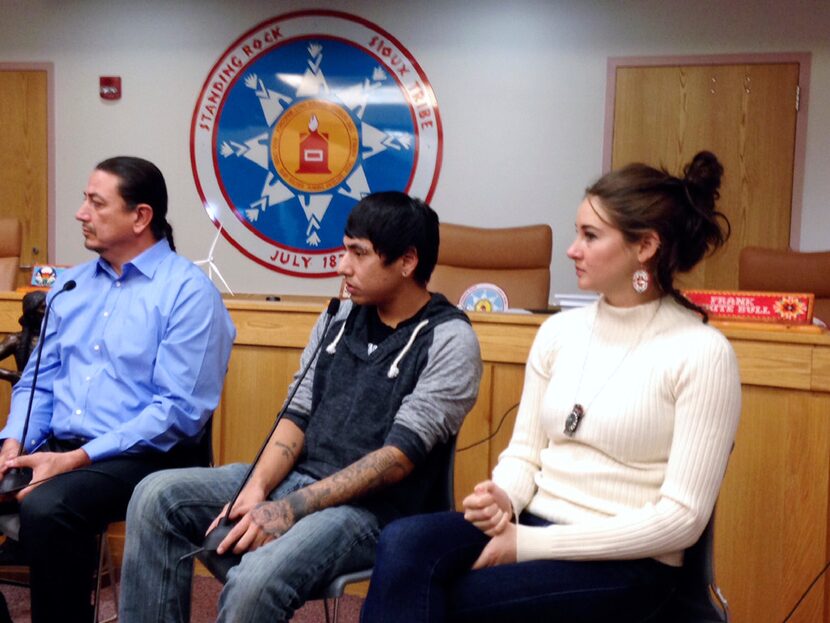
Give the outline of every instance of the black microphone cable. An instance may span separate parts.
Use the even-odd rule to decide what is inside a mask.
[[[495,430],[489,435],[481,439],[466,446],[457,449],[455,453],[458,453],[469,450],[494,438],[500,430],[507,416],[518,407],[520,403],[517,402],[507,409],[502,415]]]
[[[830,566],[830,561],[828,561],[801,595],[793,607],[783,620],[782,623],[786,623],[790,620],[797,610],[798,608],[810,592],[815,585],[827,571]]]
[[[238,488],[228,504],[226,512],[219,523],[206,537],[202,545],[202,550],[196,554],[202,554],[200,560],[217,578],[221,579],[218,574],[224,575],[232,565],[220,570],[218,566],[218,559],[228,555],[227,553],[220,556],[215,554],[216,547],[220,544],[232,527],[230,516],[234,505],[249,479],[266,448],[279,423],[282,419],[304,379],[318,355],[324,344],[328,329],[340,306],[340,299],[332,298],[329,303],[326,312],[326,317],[320,340],[306,365],[302,370],[290,393],[276,417],[270,430],[240,483]]]
[[[242,490],[250,477],[255,466],[261,457],[271,437],[274,433],[278,425],[311,367],[323,345],[328,328],[332,320],[338,311],[340,300],[332,297],[327,310],[325,324],[323,329],[321,338],[307,365],[302,371],[298,379],[280,411],[275,419],[274,423],[266,438],[265,442],[260,448],[243,480],[228,506],[226,517],[229,517],[233,507]]]
[[[27,416],[25,421],[18,456],[23,454],[26,436],[28,431],[30,416],[32,408],[41,359],[51,308],[55,300],[60,294],[73,290],[76,286],[75,280],[69,280],[63,286],[51,299],[44,316],[41,337],[38,344],[38,352],[35,364],[29,402],[27,409]]]

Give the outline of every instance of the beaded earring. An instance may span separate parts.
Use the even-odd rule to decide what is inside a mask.
[[[650,277],[648,272],[642,268],[635,271],[632,276],[632,287],[638,294],[642,294],[646,292],[649,286]]]

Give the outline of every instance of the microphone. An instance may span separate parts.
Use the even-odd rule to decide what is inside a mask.
[[[266,448],[279,423],[283,417],[307,373],[316,359],[323,345],[328,328],[339,308],[341,301],[337,298],[331,298],[326,311],[326,318],[321,338],[306,366],[302,370],[298,379],[277,415],[270,431],[251,464],[230,502],[226,513],[220,522],[206,537],[200,550],[193,553],[216,578],[224,582],[230,569],[240,562],[242,556],[235,554],[230,550],[221,555],[217,554],[216,549],[236,523],[229,519],[233,507]]]
[[[26,437],[29,425],[42,354],[51,307],[57,297],[63,293],[74,289],[77,283],[73,280],[69,280],[63,286],[51,299],[44,314],[41,333],[41,337],[37,346],[38,350],[33,375],[32,385],[18,453],[18,457],[24,453]],[[32,481],[32,470],[28,468],[13,468],[6,473],[0,481],[0,494],[4,494],[14,492],[24,488]]]

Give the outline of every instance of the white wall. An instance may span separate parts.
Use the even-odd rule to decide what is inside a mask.
[[[56,147],[56,262],[76,263],[89,258],[73,218],[89,171],[100,159],[123,152],[154,160],[166,174],[171,198],[171,216],[180,252],[196,260],[203,256],[215,231],[199,202],[189,161],[189,126],[202,83],[216,60],[239,35],[263,20],[294,9],[336,8],[362,16],[393,34],[413,54],[431,81],[442,114],[445,140],[443,168],[432,204],[444,221],[499,226],[547,222],[555,229],[552,292],[576,291],[572,267],[563,254],[573,231],[573,215],[585,186],[601,173],[607,58],[612,56],[790,52],[812,52],[812,71],[801,235],[791,243],[802,250],[830,249],[830,177],[826,170],[830,157],[830,8],[827,1],[734,0],[722,2],[674,0],[632,1],[372,1],[329,2],[286,0],[264,2],[187,0],[142,2],[0,0],[0,62],[53,62],[55,67]],[[216,251],[217,261],[234,290],[332,295],[338,288],[336,279],[297,279],[272,272],[248,260],[223,240]],[[118,103],[103,103],[98,96],[98,76],[115,74],[123,77],[124,98]]]

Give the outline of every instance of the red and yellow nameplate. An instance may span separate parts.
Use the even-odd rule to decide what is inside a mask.
[[[792,293],[741,291],[687,290],[682,292],[685,298],[706,309],[712,319],[739,320],[794,325],[811,324],[812,320],[815,295],[811,293]]]

